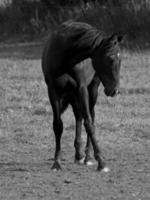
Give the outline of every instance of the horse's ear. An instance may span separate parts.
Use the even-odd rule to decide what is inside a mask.
[[[115,42],[120,42],[118,43],[122,42],[123,38],[124,40],[124,35],[112,34],[109,38],[108,40],[114,43]]]
[[[108,37],[107,42],[110,44],[114,44],[118,42],[118,38],[117,34],[112,34],[112,35]]]

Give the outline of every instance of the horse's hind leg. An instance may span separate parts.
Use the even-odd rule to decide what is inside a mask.
[[[53,111],[53,128],[55,136],[55,140],[56,144],[55,150],[54,163],[52,167],[53,170],[60,170],[61,168],[60,159],[61,161],[61,138],[63,130],[63,123],[61,118],[61,114],[60,101],[54,89],[53,91],[48,89],[48,92],[49,96]]]
[[[82,152],[82,140],[81,136],[82,126],[82,116],[79,110],[79,106],[75,103],[71,106],[73,107],[73,111],[75,116],[76,122],[76,127],[75,138],[74,142],[75,152],[75,162],[80,163],[78,164],[83,164],[84,162],[84,156]]]

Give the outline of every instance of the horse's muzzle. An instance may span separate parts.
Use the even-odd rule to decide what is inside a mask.
[[[113,93],[112,96],[112,97],[116,96],[120,94],[120,91],[116,88]]]
[[[120,92],[116,87],[113,91],[111,90],[104,89],[104,91],[107,97],[108,96],[113,97],[118,95],[119,93],[120,95]]]

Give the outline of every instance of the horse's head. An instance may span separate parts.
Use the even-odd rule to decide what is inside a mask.
[[[105,94],[112,97],[120,93],[119,90],[120,69],[121,62],[120,49],[119,45],[122,39],[122,36],[112,35],[111,37],[103,39],[101,43],[95,50],[92,56],[92,60],[93,66],[99,77],[105,89],[104,90]]]

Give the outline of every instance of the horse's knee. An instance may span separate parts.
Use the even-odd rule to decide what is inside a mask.
[[[86,120],[85,119],[84,124],[86,131],[88,133],[89,137],[90,135],[95,133],[95,127],[92,121]]]

